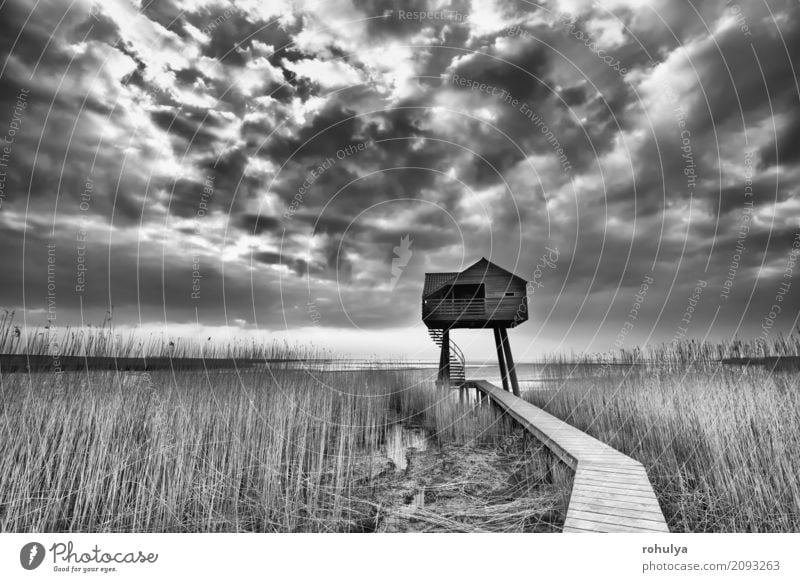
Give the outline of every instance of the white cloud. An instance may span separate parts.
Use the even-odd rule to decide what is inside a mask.
[[[624,32],[624,23],[617,18],[599,18],[588,21],[586,25],[587,30],[600,48],[616,48],[626,43],[627,39]]]
[[[362,75],[352,66],[340,60],[322,60],[318,58],[304,59],[294,62],[286,60],[282,63],[284,67],[300,76],[319,84],[322,88],[328,90],[352,86],[362,82]]]

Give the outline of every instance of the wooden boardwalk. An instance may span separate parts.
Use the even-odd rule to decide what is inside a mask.
[[[563,532],[669,532],[664,516],[642,464],[518,397],[484,380],[466,381],[463,388],[474,388],[487,396],[524,427],[575,471],[573,486]]]

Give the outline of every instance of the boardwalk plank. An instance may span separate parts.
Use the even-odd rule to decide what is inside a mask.
[[[669,530],[664,522],[627,518],[617,516],[592,514],[585,512],[573,512],[572,516],[569,513],[564,525],[566,526],[568,522],[571,526],[590,528],[600,532],[618,532],[623,531],[646,532],[668,532]]]
[[[631,479],[618,479],[598,480],[579,475],[574,480],[574,484],[577,486],[601,487],[611,489],[618,489],[624,491],[631,491],[648,493],[652,491],[651,485],[647,482],[637,478]]]
[[[615,510],[621,512],[620,515],[632,515],[653,516],[659,520],[663,518],[661,512],[653,509],[651,504],[643,504],[627,503],[623,501],[615,501],[600,500],[593,498],[577,498],[573,497],[570,501],[570,508],[582,509],[588,511],[594,511],[601,513],[607,510]]]
[[[591,464],[587,462],[582,464],[582,470],[594,474],[606,474],[637,475],[645,469],[640,465],[628,465],[630,466],[611,464]]]
[[[638,527],[659,527],[664,521],[657,516],[654,520],[653,514],[649,513],[638,512],[634,510],[625,510],[624,513],[620,513],[618,508],[611,508],[597,507],[593,509],[580,509],[576,508],[571,505],[568,511],[567,518],[579,518],[591,520],[603,523],[624,524],[636,525]],[[642,522],[640,525],[635,522]]]
[[[609,487],[601,486],[582,485],[573,485],[573,491],[578,487],[582,493],[600,495],[623,495],[636,500],[648,500],[654,502],[658,500],[653,492],[646,492],[630,490],[627,491]]]
[[[590,500],[603,501],[609,503],[624,502],[630,504],[644,505],[655,509],[660,507],[657,502],[657,499],[649,497],[644,498],[631,496],[626,493],[614,492],[607,490],[596,491],[592,490],[577,490],[573,488],[571,498],[581,501],[586,501]]]
[[[485,381],[468,381],[466,385],[485,394],[576,472],[563,532],[669,532],[668,527],[643,465],[604,443],[553,416],[541,409]]]
[[[574,519],[569,525],[565,524],[563,532],[585,533],[667,533],[668,530],[644,528],[638,528],[627,525],[605,524],[598,523],[585,520]]]
[[[592,530],[580,528],[573,526],[568,526],[570,527],[565,526],[562,531],[564,532],[562,533],[599,533],[594,530]]]

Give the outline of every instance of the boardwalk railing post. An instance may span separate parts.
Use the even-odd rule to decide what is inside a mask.
[[[500,334],[508,370],[514,395],[520,397],[520,392],[517,377],[510,344],[508,337],[506,328],[500,328],[499,331]]]
[[[499,367],[504,390],[509,391],[508,373],[506,368],[505,361],[503,354],[503,350],[502,341],[499,328],[493,328]]]

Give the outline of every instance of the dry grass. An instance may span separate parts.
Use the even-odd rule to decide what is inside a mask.
[[[800,400],[796,376],[783,373],[771,373],[760,367],[731,367],[716,365],[685,366],[636,366],[565,382],[552,392],[530,392],[526,397],[533,403],[642,462],[646,467],[672,531],[697,532],[800,531]]]
[[[505,434],[491,445],[463,444],[450,444],[414,454],[406,471],[402,475],[395,472],[375,481],[376,492],[372,496],[380,501],[382,513],[387,516],[380,525],[381,531],[456,532],[561,532],[573,476],[566,465],[559,463],[521,428],[512,426],[511,420],[497,418],[505,428]]]
[[[332,374],[326,387],[306,373],[285,371],[274,379],[265,371],[245,370],[241,374],[188,372],[175,377],[168,373],[116,373],[64,374],[59,384],[53,374],[35,376],[11,375],[3,379],[2,411],[5,421],[0,431],[5,453],[0,460],[0,527],[3,531],[317,531],[340,519],[355,460],[362,451],[379,444],[394,412],[389,405],[394,398],[402,408],[405,399],[402,378],[385,374],[380,383],[364,374]],[[336,466],[332,475],[325,468]]]
[[[629,349],[622,349],[609,352],[581,353],[558,353],[546,355],[540,359],[540,363],[558,365],[581,364],[607,364],[628,365],[632,364],[653,365],[672,365],[682,367],[688,365],[707,365],[727,359],[784,357],[795,358],[800,357],[800,326],[787,335],[779,332],[770,339],[758,338],[747,340],[736,338],[723,342],[699,342],[691,339]]]
[[[261,342],[254,339],[218,342],[211,338],[201,341],[194,341],[179,337],[174,338],[152,333],[145,335],[133,331],[123,334],[115,330],[112,313],[108,312],[100,324],[78,328],[46,326],[42,327],[28,327],[15,323],[15,314],[6,310],[0,313],[0,354],[15,354],[33,356],[141,358],[231,358],[239,360],[302,360],[327,356],[314,346],[291,345],[284,341]]]
[[[421,372],[384,370],[335,372],[250,368],[237,372],[104,372],[48,374],[7,374],[0,377],[0,443],[0,531],[281,531],[358,531],[364,527],[360,506],[374,453],[384,446],[387,429],[402,421],[426,426],[440,445],[463,443],[492,446],[507,430],[486,410],[479,413],[436,390]]]
[[[0,374],[0,443],[0,531],[280,531],[366,531],[378,526],[381,519],[378,478],[388,434],[399,422],[423,427],[438,447],[471,446],[489,456],[507,435],[510,427],[488,408],[477,411],[435,387],[425,371],[379,369],[353,370],[365,362],[331,362],[315,349],[275,343],[192,344],[161,337],[118,336],[109,315],[100,326],[79,329],[19,329],[8,311],[0,317],[0,353],[53,356],[211,358],[258,359],[273,364],[236,370],[123,372],[106,371]],[[496,520],[506,516],[523,523],[529,503],[496,512]],[[298,361],[309,361],[312,369],[298,370]],[[488,502],[474,498],[473,509]]]
[[[380,454],[390,428],[401,422],[423,426],[442,450],[463,446],[484,450],[474,463],[484,480],[466,504],[479,523],[461,520],[462,506],[449,511],[447,503],[414,514],[429,529],[448,531],[525,531],[532,513],[549,511],[533,499],[544,479],[537,477],[525,494],[495,499],[497,473],[484,463],[509,435],[509,429],[489,407],[477,411],[436,390],[423,371],[305,371],[278,364],[235,371],[157,372],[74,372],[0,375],[0,443],[0,531],[358,531],[376,527],[380,519]],[[687,343],[620,356],[610,368],[608,358],[597,360],[584,377],[561,382],[558,390],[527,393],[532,402],[644,463],[673,531],[800,531],[800,401],[794,376],[761,368],[720,366],[712,360],[730,353],[726,348]],[[0,317],[0,346],[18,352],[50,353],[49,330],[17,335],[10,316]],[[242,345],[218,348],[214,353],[246,357],[302,358],[314,353],[276,345],[268,348]],[[106,357],[112,345],[113,330],[104,326],[60,347]],[[776,352],[789,356],[799,343],[794,336],[758,353],[758,343],[736,344],[739,353],[758,355]],[[164,345],[138,347],[130,341],[124,355],[159,353]],[[553,365],[543,372],[557,378],[570,376],[571,365]],[[459,486],[457,475],[451,483],[438,483],[441,490]]]
[[[379,370],[335,372],[298,370],[280,364],[234,371],[6,374],[0,376],[0,443],[0,531],[354,531],[376,526],[382,505],[373,468],[391,427],[400,421],[425,427],[439,447],[483,447],[483,461],[508,437],[509,429],[488,407],[477,411],[435,390],[423,372]],[[596,359],[584,377],[559,383],[559,390],[527,393],[532,402],[644,463],[673,531],[800,531],[800,401],[795,376],[759,368],[718,366],[713,360],[737,353],[754,357],[797,352],[798,337],[790,336],[771,346],[755,342],[713,346],[690,342]],[[415,513],[426,528],[447,531],[524,531],[536,503],[532,491],[503,501],[492,498],[494,472],[485,470],[483,489],[467,505],[480,524],[466,522],[445,504]],[[17,337],[9,314],[0,318],[0,346],[16,352],[50,353],[49,329]],[[74,332],[81,343],[60,343],[63,350],[105,356],[112,347],[113,330],[105,325],[84,334]],[[216,348],[214,353],[236,357],[305,358],[314,353],[278,345],[266,348],[243,345]],[[138,346],[130,340],[120,355],[159,354],[163,344]],[[567,378],[574,366],[554,363],[542,374]],[[181,352],[196,356],[196,347]]]

